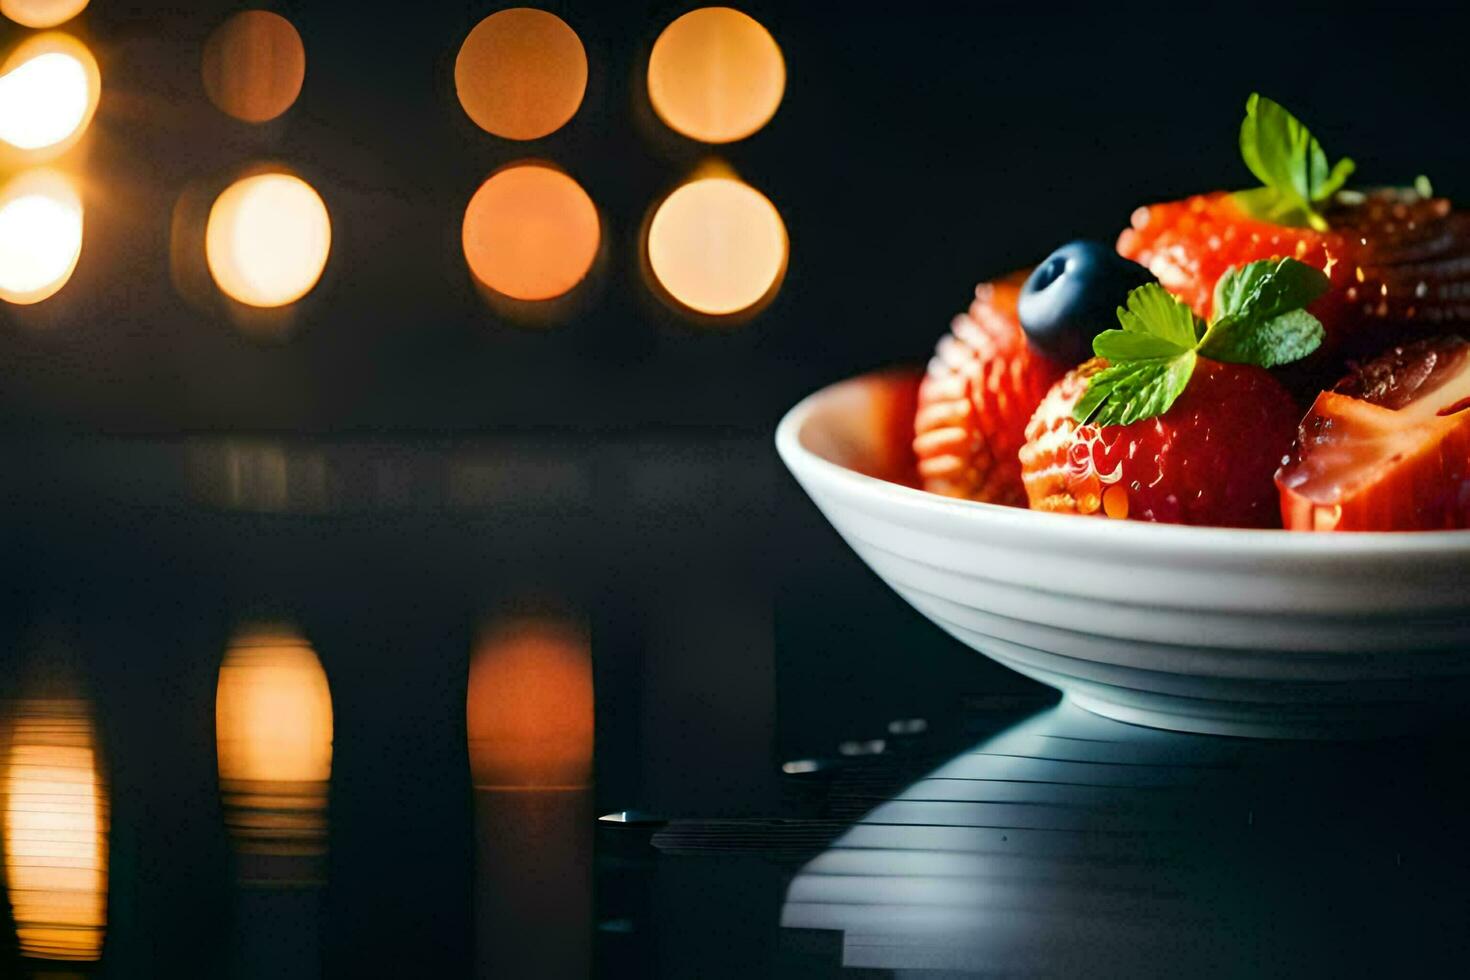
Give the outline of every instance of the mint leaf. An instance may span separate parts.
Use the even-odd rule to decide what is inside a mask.
[[[1265,187],[1234,195],[1238,204],[1255,217],[1281,224],[1307,225],[1323,231],[1328,223],[1313,206],[1328,199],[1343,186],[1355,169],[1355,163],[1346,157],[1331,166],[1323,147],[1299,120],[1277,102],[1253,92],[1246,103],[1246,115],[1240,129],[1239,146],[1243,161]]]
[[[1074,409],[1073,418],[1080,422],[1091,422],[1099,426],[1124,425],[1163,414],[1186,388],[1197,361],[1195,350],[1189,349],[1170,357],[1115,363],[1092,376],[1086,390]]]
[[[1231,267],[1218,279],[1215,290],[1213,314],[1215,325],[1228,318],[1255,318],[1272,316],[1289,310],[1303,308],[1327,292],[1331,282],[1321,270],[1289,257],[1253,262],[1243,267]]]
[[[1123,330],[1108,330],[1099,334],[1093,341],[1093,349],[1095,354],[1112,362],[1149,359],[1176,356],[1191,349],[1193,345],[1180,345],[1164,338],[1145,333]]]
[[[1103,426],[1123,425],[1164,414],[1185,390],[1199,357],[1269,368],[1305,357],[1321,344],[1324,334],[1321,323],[1303,308],[1329,289],[1329,279],[1319,270],[1291,258],[1264,260],[1229,269],[1216,284],[1213,321],[1204,331],[1190,308],[1153,282],[1131,291],[1117,314],[1121,329],[1104,331],[1094,338],[1093,352],[1109,364],[1092,376],[1071,414],[1075,421]]]
[[[1200,353],[1215,360],[1271,368],[1303,358],[1317,349],[1326,335],[1322,323],[1305,310],[1297,309],[1238,328],[1226,334],[1217,334],[1200,347]]]
[[[1164,413],[1185,388],[1194,368],[1201,326],[1190,308],[1156,283],[1149,283],[1132,290],[1116,314],[1122,329],[1105,331],[1093,339],[1094,354],[1109,360],[1109,366],[1093,375],[1072,413],[1078,422],[1094,421],[1100,425],[1122,425]]]
[[[1189,307],[1181,303],[1164,288],[1154,283],[1148,283],[1131,291],[1126,300],[1126,308],[1118,308],[1117,316],[1124,331],[1153,335],[1184,349],[1192,348],[1198,339],[1197,321]]]
[[[1300,359],[1315,350],[1325,337],[1321,323],[1303,309],[1330,289],[1330,281],[1320,270],[1291,258],[1256,261],[1244,267],[1229,269],[1217,283],[1214,298],[1214,321],[1199,344],[1200,353],[1215,360],[1256,365],[1268,368]]]

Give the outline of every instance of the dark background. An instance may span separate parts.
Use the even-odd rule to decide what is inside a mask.
[[[891,720],[923,718],[940,745],[963,744],[976,705],[1040,703],[1046,693],[939,635],[866,572],[779,468],[769,438],[780,412],[814,387],[887,362],[920,362],[977,280],[1026,264],[1079,234],[1112,239],[1139,203],[1250,183],[1234,144],[1246,94],[1259,89],[1301,114],[1332,154],[1354,156],[1362,182],[1405,182],[1424,172],[1451,198],[1465,192],[1464,9],[1224,7],[744,4],[784,49],[789,85],[776,118],[749,140],[710,152],[659,127],[636,84],[654,37],[688,5],[550,4],[583,38],[591,67],[586,101],[565,129],[529,145],[504,142],[473,127],[455,101],[450,72],[461,39],[494,5],[279,3],[306,42],[307,80],[296,107],[265,127],[234,122],[209,105],[198,77],[202,41],[235,4],[96,1],[69,29],[92,45],[105,79],[101,107],[77,159],[85,176],[86,238],[78,270],[60,294],[33,308],[0,307],[0,418],[8,460],[0,470],[4,664],[13,691],[37,627],[59,628],[80,660],[102,731],[115,808],[106,975],[410,976],[475,972],[475,817],[464,742],[465,673],[476,627],[512,609],[567,608],[590,624],[597,691],[596,812],[633,808],[668,817],[802,813],[804,791],[779,775],[783,760],[839,758],[842,742],[886,737]],[[234,888],[214,769],[213,696],[219,661],[234,623],[263,610],[293,619],[313,643],[331,680],[336,720],[330,867],[322,893],[260,902]],[[597,834],[596,961],[606,975],[756,976],[796,967],[774,929],[786,872],[769,865],[656,862],[643,839]],[[183,298],[169,279],[172,213],[180,196],[263,159],[287,163],[320,191],[333,217],[333,251],[321,284],[294,309],[288,340],[261,344],[236,329],[237,309]],[[793,243],[788,276],[771,306],[750,321],[720,329],[689,321],[654,298],[638,267],[638,229],[649,207],[711,154],[725,160],[780,208]],[[495,167],[527,156],[553,159],[586,187],[603,216],[604,255],[560,322],[538,328],[495,313],[473,288],[458,245],[464,203]]]
[[[654,37],[688,5],[548,4],[582,36],[591,65],[586,101],[567,127],[540,141],[516,144],[479,131],[453,97],[452,61],[465,34],[494,4],[276,4],[301,32],[307,52],[307,78],[298,103],[276,122],[252,127],[217,112],[205,97],[197,70],[204,38],[236,4],[142,5],[98,0],[80,21],[104,71],[104,95],[86,151],[87,236],[79,269],[59,296],[33,309],[6,308],[0,340],[0,419],[19,432],[59,427],[116,433],[241,432],[309,433],[633,429],[717,426],[764,433],[785,406],[814,386],[881,362],[921,359],[976,280],[1031,262],[1074,235],[1112,238],[1140,203],[1251,183],[1234,145],[1246,94],[1259,89],[1296,110],[1333,153],[1354,156],[1362,182],[1406,182],[1423,172],[1454,197],[1470,152],[1461,136],[1464,11],[1423,7],[1137,7],[755,4],[747,8],[773,32],[789,63],[787,95],[772,123],[746,141],[713,150],[778,205],[793,240],[789,277],[772,307],[737,331],[697,330],[649,296],[638,269],[638,229],[646,210],[709,152],[653,121],[636,83]],[[288,163],[320,190],[333,216],[333,252],[323,281],[299,306],[290,343],[264,347],[240,337],[225,309],[190,306],[168,280],[171,211],[184,191],[260,159]],[[580,180],[604,215],[606,253],[571,320],[552,330],[528,330],[493,314],[473,290],[458,244],[468,196],[496,166],[525,157],[549,157]]]

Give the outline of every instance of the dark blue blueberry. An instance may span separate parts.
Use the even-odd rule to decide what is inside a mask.
[[[1028,338],[1035,347],[1070,366],[1090,357],[1092,340],[1098,333],[1118,326],[1115,310],[1123,304],[1130,290],[1155,280],[1146,268],[1119,256],[1111,247],[1094,241],[1076,240],[1058,248],[1032,272],[1023,287],[1019,301],[1019,319]]]

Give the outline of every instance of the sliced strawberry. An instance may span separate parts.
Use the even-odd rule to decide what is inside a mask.
[[[1053,381],[1061,375],[1061,368],[1028,345],[1017,316],[1017,302],[1027,271],[978,286],[970,310],[955,317],[950,333],[941,338],[919,390],[913,446],[923,487],[934,493],[1005,504],[1025,505],[1017,453],[1022,444],[1027,420]]]
[[[1470,527],[1470,343],[1452,335],[1393,349],[1320,395],[1301,424],[1298,439],[1286,464],[1277,473],[1284,527],[1295,530],[1414,530]]]
[[[1018,455],[1031,509],[1171,523],[1249,527],[1274,526],[1278,515],[1270,478],[1290,444],[1297,411],[1289,394],[1266,370],[1254,366],[1218,363],[1201,357],[1185,391],[1163,415],[1120,426],[1078,425],[1071,412],[1087,386],[1087,379],[1107,365],[1099,358],[1085,363],[1053,386],[1026,429],[1027,442]]]

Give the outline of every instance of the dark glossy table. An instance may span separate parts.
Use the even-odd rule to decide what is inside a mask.
[[[673,435],[617,439],[286,443],[269,439],[12,443],[3,492],[3,854],[10,923],[0,940],[1,975],[328,977],[1182,976],[1445,975],[1463,971],[1469,905],[1462,734],[1358,744],[1275,744],[1166,734],[1087,715],[942,637],[869,576],[783,476],[763,438]]]

